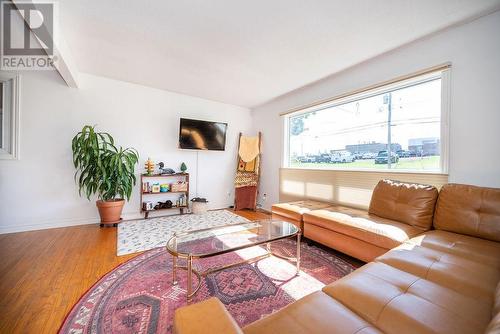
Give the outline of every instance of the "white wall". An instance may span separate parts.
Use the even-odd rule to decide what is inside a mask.
[[[263,207],[269,208],[271,204],[278,201],[279,183],[279,170],[281,163],[282,141],[282,121],[278,114],[289,109],[334,96],[433,66],[452,61],[451,89],[449,181],[495,187],[500,187],[500,91],[500,11],[420,40],[358,65],[340,73],[290,93],[253,110],[253,122],[255,131],[263,131],[263,150],[261,188],[259,193],[268,195]]]
[[[237,138],[239,131],[248,132],[251,127],[251,115],[248,109],[128,83],[84,74],[80,75],[81,89],[68,88],[56,72],[26,72],[22,73],[21,96],[21,159],[17,161],[0,160],[0,233],[98,222],[98,215],[94,201],[89,202],[84,198],[80,198],[73,178],[74,170],[71,158],[71,138],[86,124],[97,124],[99,130],[110,132],[121,146],[136,148],[140,154],[140,163],[137,167],[137,175],[142,172],[144,160],[150,157],[156,161],[164,161],[167,166],[178,169],[182,161],[186,162],[191,176],[191,198],[196,194],[196,152],[177,150],[179,118],[183,117],[228,122],[226,152],[199,152],[199,169],[198,194],[209,199],[211,208],[227,207],[233,203],[233,181],[236,163]],[[124,207],[124,217],[137,217],[139,210],[139,183],[134,190],[131,201]]]

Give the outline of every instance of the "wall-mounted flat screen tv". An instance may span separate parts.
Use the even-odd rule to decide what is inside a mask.
[[[180,120],[179,143],[179,148],[184,149],[211,150],[224,151],[225,149],[227,123],[215,122],[181,118]]]

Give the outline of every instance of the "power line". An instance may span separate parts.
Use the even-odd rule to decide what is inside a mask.
[[[360,131],[367,130],[379,127],[387,126],[387,121],[378,122],[346,128],[340,129],[335,131],[321,132],[313,134],[308,134],[305,132],[311,132],[311,130],[307,130],[301,133],[300,136],[307,137],[313,137],[333,135],[344,134]],[[392,127],[396,126],[407,125],[417,125],[439,123],[441,118],[431,117],[426,117],[424,118],[418,118],[403,120],[394,120],[390,123]]]

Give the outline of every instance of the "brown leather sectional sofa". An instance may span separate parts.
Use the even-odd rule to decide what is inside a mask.
[[[313,201],[303,201],[273,205],[272,210],[274,218],[285,218],[290,219],[301,228],[305,237],[367,262],[372,260],[413,237],[431,229],[435,204],[438,197],[438,191],[434,186],[415,184],[411,184],[388,180],[381,180],[374,189],[370,205],[368,211],[342,206]]]
[[[334,246],[339,246],[327,238],[321,239],[312,231],[321,227],[322,233],[345,243],[343,247],[353,254],[368,258],[384,253],[351,274],[293,303],[281,310],[240,329],[221,303],[215,298],[176,310],[174,329],[177,334],[194,333],[379,333],[500,333],[500,189],[453,184],[445,185],[439,193],[431,187],[384,181],[376,189],[368,212],[329,208],[305,211],[302,215],[305,235],[313,236]],[[369,251],[355,251],[356,246],[374,245]],[[349,240],[358,240],[362,242],[349,246]],[[328,220],[334,227],[326,225]],[[338,239],[335,234],[343,234]],[[374,237],[374,233],[383,237]]]

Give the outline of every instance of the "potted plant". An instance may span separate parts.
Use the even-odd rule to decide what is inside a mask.
[[[136,150],[132,148],[124,148],[115,146],[114,139],[110,134],[103,132],[96,132],[95,126],[86,125],[72,140],[73,163],[76,169],[75,180],[78,184],[80,197],[83,192],[89,201],[93,194],[99,195],[96,203],[101,219],[101,224],[111,224],[115,226],[120,221],[125,199],[130,200],[132,190],[136,183],[136,177],[134,173],[134,168],[138,161],[139,156]]]

